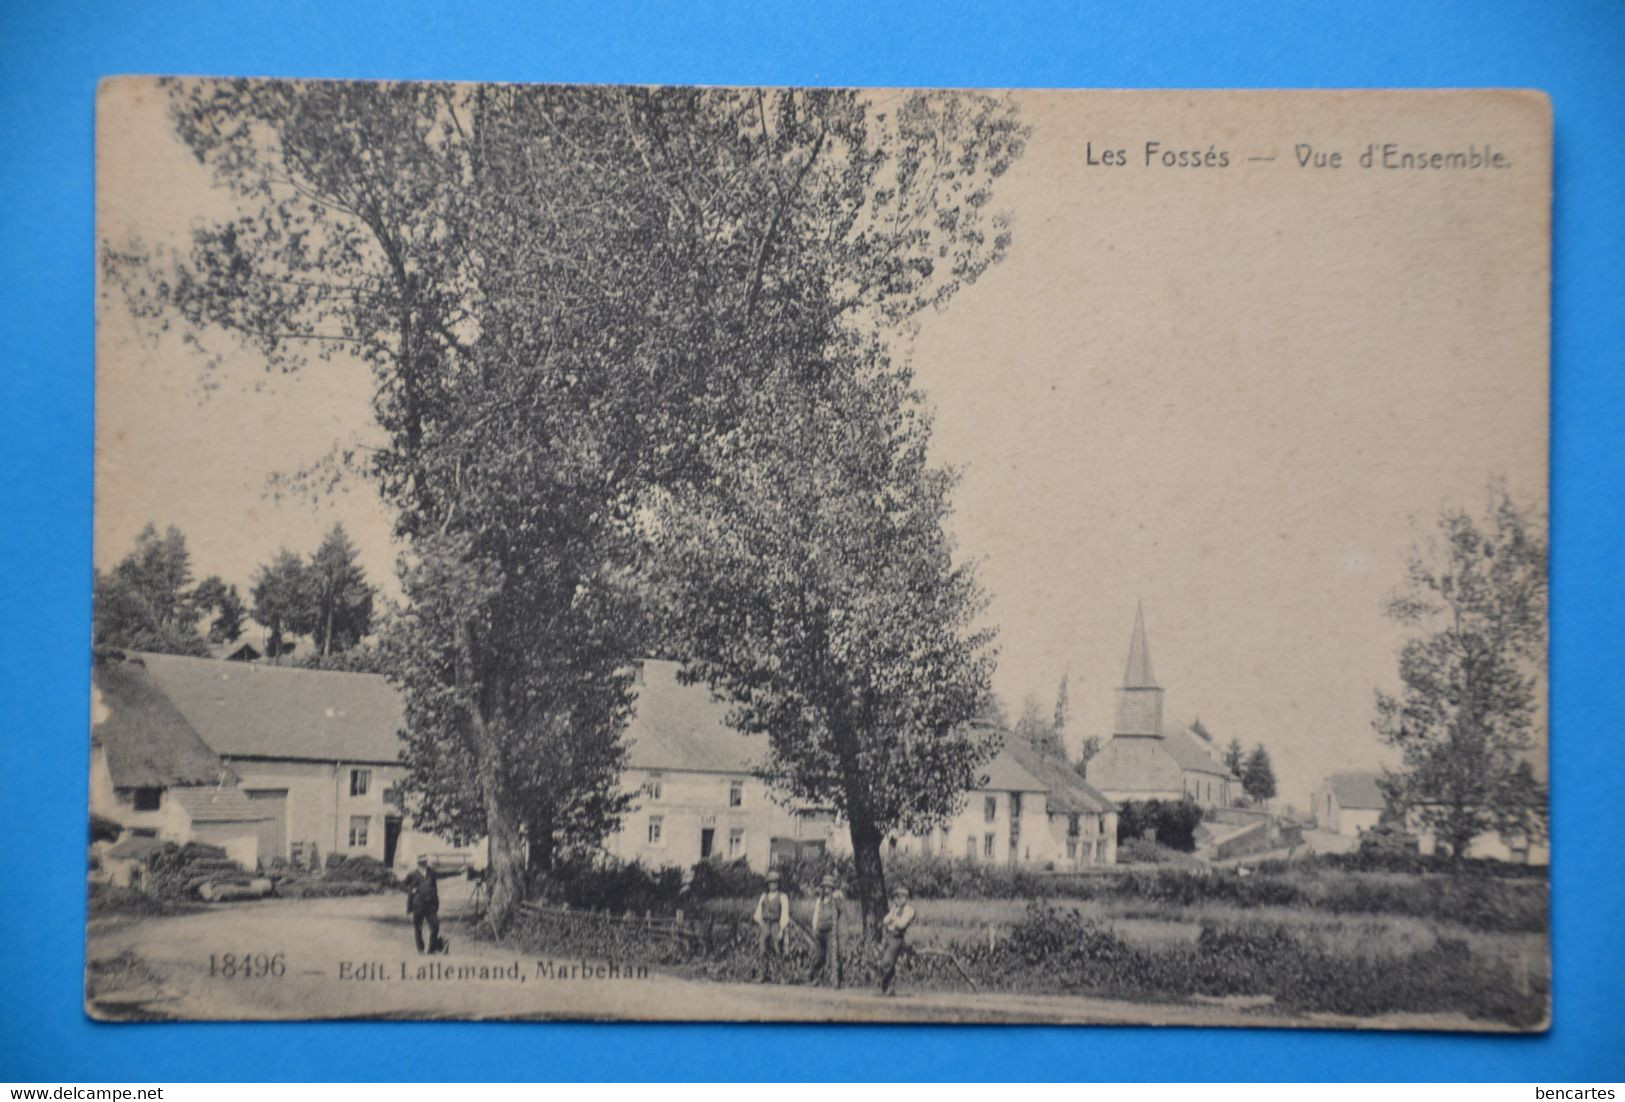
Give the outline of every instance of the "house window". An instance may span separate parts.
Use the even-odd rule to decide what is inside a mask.
[[[731,808],[736,808],[742,806],[743,798],[743,782],[739,781],[734,781],[730,783],[729,789],[728,806]]]
[[[158,811],[160,807],[162,789],[158,787],[143,787],[134,789],[133,796],[133,810],[138,811]]]
[[[1071,814],[1068,818],[1068,829],[1067,833],[1069,838],[1076,838],[1080,832],[1079,816],[1075,814]]]
[[[728,857],[732,859],[743,856],[745,848],[745,831],[741,828],[734,828],[730,830],[728,841]]]
[[[399,786],[395,785],[389,785],[382,788],[381,793],[381,799],[384,804],[400,809],[402,806],[400,798]]]
[[[984,797],[984,817],[985,821],[991,823],[996,821],[997,815],[997,798],[993,796]]]
[[[350,774],[350,796],[355,797],[365,796],[369,792],[371,769],[351,769]]]
[[[1077,853],[1078,839],[1073,836],[1069,836],[1066,841],[1066,853],[1069,860],[1076,859]]]
[[[663,774],[657,773],[650,773],[645,784],[645,790],[651,801],[658,801],[662,799],[663,793]]]
[[[350,816],[348,838],[350,848],[365,848],[368,844],[370,818],[366,816]]]
[[[648,845],[653,846],[661,846],[663,842],[663,817],[659,815],[650,815],[648,822]]]
[[[1212,787],[1211,782],[1207,782],[1206,787],[1206,798],[1210,803],[1212,799]]]
[[[995,841],[996,835],[992,832],[985,834],[984,839],[983,853],[985,858],[992,859],[995,853]]]
[[[966,845],[966,860],[974,862],[977,856],[977,842],[975,836],[967,836]]]

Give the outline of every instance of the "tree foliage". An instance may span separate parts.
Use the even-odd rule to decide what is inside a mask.
[[[1277,793],[1277,782],[1268,753],[1262,744],[1257,744],[1247,756],[1241,773],[1242,787],[1247,796],[1256,803],[1263,804],[1274,798]]]
[[[107,572],[97,571],[94,578],[93,635],[95,645],[185,655],[206,655],[207,645],[197,629],[199,613],[198,592],[192,589],[191,559],[184,535],[172,525],[161,534],[151,522],[138,534],[133,550]],[[212,595],[216,578],[206,581],[205,600]]]
[[[994,667],[990,632],[975,627],[984,601],[969,567],[955,563],[943,524],[953,477],[927,464],[928,421],[904,392],[907,374],[888,367],[872,349],[867,368],[822,396],[808,396],[782,376],[757,396],[780,406],[782,415],[752,419],[760,434],[721,443],[736,455],[725,484],[674,497],[656,519],[653,535],[674,613],[670,637],[690,676],[708,683],[732,704],[730,719],[739,729],[769,737],[764,773],[775,788],[794,800],[832,808],[849,824],[860,898],[871,926],[884,910],[885,887],[879,847],[886,834],[930,831],[956,813],[1000,744],[998,731],[969,722],[983,709]]]
[[[989,205],[991,182],[1019,154],[1024,134],[1006,100],[973,94],[907,93],[882,105],[853,92],[185,81],[169,84],[175,131],[237,204],[234,217],[198,228],[182,256],[108,248],[107,268],[139,318],[182,325],[189,340],[225,330],[281,373],[334,359],[370,367],[385,445],[358,461],[392,507],[410,550],[402,570],[407,606],[393,635],[408,706],[407,783],[427,827],[490,838],[496,914],[510,910],[528,854],[542,858],[579,823],[588,835],[614,820],[614,768],[631,696],[629,668],[649,644],[635,535],[652,493],[701,485],[735,465],[726,443],[743,421],[782,409],[755,396],[821,376],[853,355],[847,336],[864,329],[900,330],[920,309],[940,305],[1004,253],[1009,229]]]
[[[294,643],[287,637],[307,632],[310,626],[311,586],[305,562],[295,553],[283,547],[270,562],[258,568],[250,592],[253,603],[253,616],[268,632],[267,657],[273,660],[293,649]]]
[[[1222,762],[1231,773],[1238,778],[1244,777],[1245,752],[1238,738],[1232,737],[1225,750],[1222,757]]]
[[[199,615],[212,615],[207,632],[208,642],[216,644],[235,642],[241,636],[247,615],[247,610],[235,584],[229,586],[217,575],[211,575],[198,584],[192,595],[192,606]]]
[[[1416,632],[1399,653],[1400,693],[1377,692],[1374,726],[1381,740],[1403,753],[1403,767],[1383,780],[1391,802],[1407,811],[1455,857],[1464,857],[1475,837],[1495,831],[1513,846],[1539,840],[1546,830],[1546,792],[1531,765],[1545,663],[1548,555],[1543,516],[1514,502],[1503,486],[1491,485],[1488,507],[1480,517],[1456,508],[1442,511],[1435,534],[1412,549],[1405,589],[1387,603],[1389,617]]]

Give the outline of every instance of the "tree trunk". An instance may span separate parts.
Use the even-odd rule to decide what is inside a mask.
[[[476,718],[474,733],[478,756],[478,770],[489,843],[489,874],[491,887],[488,915],[493,926],[499,933],[507,928],[517,906],[524,899],[524,878],[527,854],[518,813],[508,793],[497,733],[484,718]]]
[[[457,681],[472,696],[474,703],[470,710],[471,737],[475,750],[476,775],[484,809],[488,840],[490,895],[487,917],[498,934],[507,928],[519,903],[523,901],[526,852],[521,816],[508,788],[508,771],[502,744],[508,732],[498,692],[475,672],[479,669],[472,627],[465,622],[457,625]]]
[[[528,882],[533,889],[540,887],[541,879],[552,870],[555,848],[551,817],[542,816],[528,824],[526,839],[528,851]]]
[[[331,645],[333,630],[333,622],[334,610],[332,604],[329,604],[326,613],[322,652],[324,657],[331,653]]]
[[[880,923],[887,909],[887,901],[884,869],[881,854],[882,835],[867,814],[853,813],[850,828],[858,893],[865,932],[871,940],[878,940],[880,933]]]

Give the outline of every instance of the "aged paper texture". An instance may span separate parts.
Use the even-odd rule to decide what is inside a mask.
[[[96,567],[86,1011],[100,1019],[538,1018],[1124,1023],[1529,1031],[1549,1025],[1546,654],[1550,104],[1540,93],[1513,91],[1190,92],[697,89],[115,78],[99,100]]]

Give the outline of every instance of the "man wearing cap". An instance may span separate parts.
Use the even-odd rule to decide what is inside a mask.
[[[790,917],[790,904],[787,895],[780,890],[780,875],[775,871],[769,871],[766,889],[759,898],[754,913],[754,920],[758,928],[760,963],[757,982],[768,982],[772,968],[772,961],[775,956],[782,956]]]
[[[445,952],[449,943],[441,941],[438,914],[439,901],[437,880],[453,873],[438,873],[431,867],[427,856],[420,854],[417,858],[416,868],[404,879],[408,894],[407,909],[413,920],[415,940],[419,954]],[[425,923],[430,927],[430,938],[426,949],[423,933]]]
[[[812,917],[813,953],[806,982],[813,985],[821,982],[833,940],[838,957],[838,929],[841,913],[842,896],[837,887],[837,881],[833,875],[825,875],[820,882],[819,891],[814,902]],[[839,960],[836,964],[838,977]]]
[[[906,888],[899,886],[891,892],[891,908],[882,920],[883,946],[880,964],[880,993],[890,996],[894,993],[894,982],[899,961],[904,951],[907,931],[915,917],[915,911],[909,903],[909,894]]]

